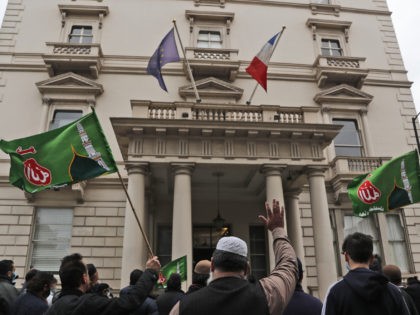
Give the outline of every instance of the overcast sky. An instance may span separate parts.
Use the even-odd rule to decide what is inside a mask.
[[[408,71],[408,77],[410,81],[414,82],[411,88],[416,105],[417,111],[420,111],[420,41],[418,38],[416,23],[420,17],[420,0],[387,0],[390,11],[393,12],[392,18],[402,54],[405,66]],[[7,3],[7,0],[0,0],[0,20],[2,20]]]

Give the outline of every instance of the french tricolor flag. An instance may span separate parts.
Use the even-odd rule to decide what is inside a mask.
[[[270,39],[262,48],[259,53],[255,56],[250,64],[246,69],[247,72],[263,87],[266,92],[267,90],[267,70],[269,61],[273,53],[276,46],[276,43],[281,35],[282,32],[279,32]]]

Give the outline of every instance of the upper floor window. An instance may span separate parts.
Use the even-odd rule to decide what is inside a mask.
[[[76,25],[72,26],[71,32],[69,35],[69,42],[71,43],[84,44],[88,44],[93,42],[93,37],[92,26],[87,26]]]
[[[60,262],[61,258],[69,254],[70,244],[72,232],[73,213],[73,209],[51,208],[39,208],[36,212],[36,219],[33,239],[32,240],[32,248],[31,265],[38,269],[45,271],[56,272],[59,270]]]
[[[55,129],[61,127],[74,121],[82,117],[82,111],[76,110],[56,110],[54,113],[53,119],[51,122],[49,130]]]
[[[316,3],[325,4],[330,4],[330,0],[317,0]]]
[[[335,151],[337,156],[349,156],[362,157],[362,146],[360,138],[360,132],[358,128],[357,122],[355,120],[337,119],[333,119],[333,124],[343,125],[343,126],[339,134],[334,138]]]
[[[222,37],[220,31],[212,31],[200,30],[198,35],[197,46],[197,47],[202,48],[222,48]]]
[[[341,49],[340,43],[338,40],[330,39],[322,39],[321,42],[321,54],[324,56],[342,56],[343,54],[342,47]]]

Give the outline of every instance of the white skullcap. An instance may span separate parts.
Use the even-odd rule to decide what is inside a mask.
[[[232,236],[228,236],[226,237],[222,237],[218,242],[216,248],[216,250],[220,250],[233,253],[244,257],[247,257],[247,245],[242,239]]]

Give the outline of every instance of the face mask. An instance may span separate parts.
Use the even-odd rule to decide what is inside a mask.
[[[16,283],[16,281],[15,280],[19,278],[19,275],[15,272],[13,272],[11,277],[11,281],[14,286]]]
[[[345,266],[348,272],[349,271],[351,270],[351,269],[349,264],[347,263],[349,262],[345,262]]]

